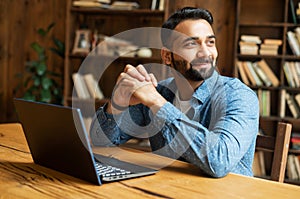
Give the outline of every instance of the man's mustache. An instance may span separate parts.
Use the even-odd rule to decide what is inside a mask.
[[[203,57],[195,59],[189,63],[192,65],[193,67],[193,65],[197,65],[205,63],[213,63],[213,62],[212,58],[208,57]]]

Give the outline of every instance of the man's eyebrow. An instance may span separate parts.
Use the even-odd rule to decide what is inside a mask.
[[[194,40],[198,40],[200,38],[198,37],[189,37],[185,39],[184,38],[183,43],[184,43],[188,41]]]

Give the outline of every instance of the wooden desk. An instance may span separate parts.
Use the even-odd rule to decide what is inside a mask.
[[[114,149],[101,150],[101,153],[106,153],[116,157],[117,156],[129,160],[136,159],[151,167],[158,168],[167,162],[172,164],[160,170],[157,174],[145,177],[104,184],[101,186],[94,185],[78,179],[35,164],[33,162],[20,124],[0,124],[0,198],[87,198],[215,198],[252,198],[278,198],[283,199],[294,198],[299,198],[300,194],[300,187],[294,185],[277,183],[272,181],[231,174],[223,178],[215,179],[203,175],[192,165],[178,161],[172,162],[166,158],[149,154],[133,152],[134,156],[130,155],[124,150],[115,151]]]

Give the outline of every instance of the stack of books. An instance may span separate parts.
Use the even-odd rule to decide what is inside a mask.
[[[261,44],[261,40],[259,36],[255,35],[241,35],[241,39],[239,43],[240,49],[240,53],[242,54],[253,55],[257,55],[258,53],[259,46],[257,45]]]
[[[77,0],[73,1],[73,6],[82,7],[91,7],[107,9],[118,10],[131,10],[139,8],[139,4],[137,2],[123,1],[115,1],[112,3],[111,4],[111,0]]]
[[[279,48],[282,44],[282,40],[278,39],[275,39],[267,38],[265,39],[264,39],[262,44],[260,45],[259,54],[264,55],[278,55],[278,50]]]
[[[97,7],[101,8],[107,4],[111,3],[110,2],[110,0],[74,0],[72,3],[73,6],[80,7]]]
[[[291,149],[298,150],[300,150],[300,133],[293,132],[291,137],[291,141],[290,146],[291,144]]]

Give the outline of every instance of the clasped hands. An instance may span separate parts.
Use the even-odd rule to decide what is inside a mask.
[[[127,64],[123,72],[119,75],[116,85],[114,89],[111,101],[114,103],[110,103],[110,112],[116,114],[123,111],[119,107],[127,107],[130,105],[134,105],[142,103],[152,109],[156,112],[166,101],[157,91],[155,87],[157,86],[157,81],[155,77],[152,73],[147,72],[143,65],[138,65],[137,67]]]

